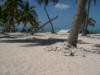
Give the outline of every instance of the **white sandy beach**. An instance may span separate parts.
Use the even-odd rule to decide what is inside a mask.
[[[12,34],[12,33],[10,34],[5,36],[0,34],[0,75],[100,75],[100,36],[97,37],[99,38],[93,37],[84,37],[80,36],[79,39],[78,47],[82,47],[89,51],[85,52],[85,57],[81,56],[82,55],[74,56],[64,56],[64,54],[63,50],[52,51],[48,51],[48,49],[46,48],[53,46],[54,44],[54,47],[56,43],[63,43],[68,38],[68,34],[63,35],[61,34],[40,33],[37,33],[32,36],[25,34],[27,35],[22,36],[22,34],[18,33]],[[51,41],[50,40],[50,39],[54,41],[53,42]]]

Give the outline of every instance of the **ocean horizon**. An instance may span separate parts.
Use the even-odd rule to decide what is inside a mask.
[[[55,33],[56,32],[58,32],[60,30],[70,30],[70,27],[67,28],[67,25],[66,27],[56,26],[54,28]],[[52,30],[50,26],[47,26],[39,30],[39,32],[52,32]],[[95,33],[100,33],[100,29],[96,27],[97,28],[90,27],[88,28],[90,32]],[[22,25],[18,27],[16,27],[16,31],[21,31],[23,29],[23,25]],[[26,26],[25,28],[26,30],[30,28],[32,26],[28,25],[30,26]],[[0,27],[0,32],[3,32],[4,28],[2,27]]]

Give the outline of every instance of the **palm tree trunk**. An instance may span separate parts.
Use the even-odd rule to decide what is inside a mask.
[[[82,36],[84,36],[85,32],[85,22],[83,22],[82,29]]]
[[[88,0],[87,13],[86,21],[85,25],[84,36],[88,35],[87,34],[88,29],[87,31],[88,28],[88,25],[87,20],[89,17],[90,10],[91,0]]]
[[[52,33],[55,33],[53,25],[50,19],[50,17],[47,11],[46,6],[44,6],[44,9],[49,21],[51,25],[52,31]]]
[[[87,33],[88,29],[88,24],[85,24],[84,33],[83,37],[84,36],[86,36],[88,32]]]
[[[24,24],[22,31],[22,32],[26,32],[25,31],[26,24]]]
[[[82,36],[86,36],[87,32],[87,22],[85,22],[84,21],[83,26]],[[87,21],[86,19],[85,21]]]
[[[46,22],[39,27],[35,32],[31,33],[34,34],[36,32],[38,32],[41,28],[42,30],[44,26],[45,27],[49,22],[50,24],[50,21],[53,21],[57,19],[59,17],[57,16],[51,19],[51,20]]]
[[[51,19],[51,20],[44,23],[44,24],[39,27],[39,29],[41,29],[49,23],[51,22],[49,21],[53,21],[57,19],[59,17],[57,16]]]
[[[68,40],[68,43],[73,46],[76,47],[77,47],[78,37],[78,35],[80,28],[82,24],[83,16],[85,7],[87,2],[85,1],[87,0],[78,0],[77,5],[77,9],[76,16],[75,16],[73,24],[71,30]]]

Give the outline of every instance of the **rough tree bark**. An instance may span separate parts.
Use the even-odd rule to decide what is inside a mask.
[[[80,27],[82,23],[84,11],[85,8],[87,3],[86,0],[77,0],[77,11],[73,22],[70,34],[68,39],[68,43],[73,46],[76,47],[77,47],[78,38],[78,34],[80,29]]]

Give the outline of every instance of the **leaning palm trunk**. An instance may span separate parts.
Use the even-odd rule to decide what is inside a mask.
[[[43,27],[45,27],[48,23],[49,25],[50,21],[53,21],[57,19],[59,17],[57,16],[51,19],[51,20],[46,22],[39,27],[38,28],[35,32],[32,32],[33,35],[34,33],[40,31],[38,30],[43,29]]]
[[[44,9],[47,16],[52,28],[52,33],[55,33],[53,25],[50,19],[50,17],[47,11],[46,6],[44,6]]]
[[[82,24],[83,17],[85,6],[86,8],[86,2],[87,4],[86,0],[78,0],[77,3],[77,9],[76,16],[75,16],[73,24],[71,30],[68,40],[68,43],[73,46],[76,47],[77,46],[78,36],[79,31]]]

